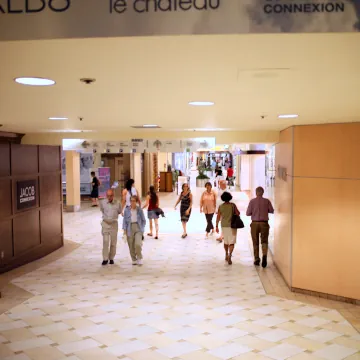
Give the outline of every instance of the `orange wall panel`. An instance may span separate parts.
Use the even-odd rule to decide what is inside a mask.
[[[347,123],[343,124],[330,124],[320,125],[298,126],[294,127],[294,158],[295,170],[294,175],[300,177],[318,177],[325,178],[360,179],[360,163],[358,159],[360,152],[360,123]]]
[[[358,227],[360,216],[360,181],[352,180],[301,178],[294,178],[294,185],[293,254],[293,287],[356,299],[360,299],[360,247]]]
[[[278,177],[276,177],[275,196],[275,221],[273,253],[275,263],[288,285],[291,286],[291,259],[292,225],[292,182],[293,180],[291,176],[293,167],[293,127],[280,132],[280,142],[276,146],[276,154],[275,158],[276,164],[276,170],[279,166],[285,168],[288,174],[286,182]]]

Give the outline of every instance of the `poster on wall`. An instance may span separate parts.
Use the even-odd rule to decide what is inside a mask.
[[[94,161],[94,157],[93,153],[80,153],[80,182],[83,183],[91,183],[92,179],[91,176],[91,172],[93,167]],[[66,159],[65,152],[63,151],[61,156],[62,160],[61,162],[62,164],[62,181],[66,183]]]
[[[107,189],[110,189],[111,186],[110,181],[110,168],[104,167],[98,169],[98,178],[101,183],[100,187],[99,188],[99,197],[101,198],[105,198]]]

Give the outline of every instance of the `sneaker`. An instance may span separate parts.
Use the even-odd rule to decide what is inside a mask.
[[[256,266],[260,266],[260,259],[259,259],[255,261],[254,264]]]
[[[110,265],[114,265],[114,260],[110,260]]]
[[[137,261],[137,265],[142,266],[143,265],[143,261],[144,260],[140,259],[138,260]]]
[[[138,264],[137,260],[133,260],[132,263],[132,265],[137,265]]]
[[[267,267],[267,256],[263,256],[262,263],[262,267],[265,268]]]
[[[102,266],[104,266],[108,264],[108,260],[104,260],[102,263]]]

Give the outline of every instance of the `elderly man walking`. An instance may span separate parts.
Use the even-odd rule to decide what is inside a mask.
[[[102,213],[102,224],[103,246],[103,260],[102,265],[104,266],[108,264],[110,259],[110,264],[113,265],[116,252],[118,229],[118,218],[121,213],[121,206],[120,202],[114,199],[114,190],[111,189],[106,192],[106,198],[100,202],[100,209]]]
[[[264,190],[261,186],[256,189],[256,198],[252,199],[249,204],[246,215],[251,216],[252,220],[251,227],[251,233],[254,251],[254,255],[255,261],[253,265],[260,266],[259,245],[259,238],[261,235],[262,255],[263,253],[262,263],[262,267],[267,268],[268,243],[269,231],[270,227],[268,223],[269,219],[269,213],[274,214],[274,209],[269,199],[263,198]]]

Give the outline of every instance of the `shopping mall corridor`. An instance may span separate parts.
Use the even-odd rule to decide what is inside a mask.
[[[195,207],[189,224],[188,239],[181,239],[181,225],[178,212],[173,209],[176,200],[173,195],[161,195],[161,204],[167,217],[160,220],[160,239],[144,238],[144,267],[132,266],[126,245],[119,235],[118,252],[114,266],[101,267],[101,253],[100,210],[86,207],[80,213],[64,215],[65,239],[76,245],[70,253],[20,276],[12,283],[30,293],[29,297],[25,302],[10,309],[0,316],[0,359],[13,360],[83,360],[90,359],[163,360],[167,359],[200,360],[231,359],[242,360],[320,360],[360,360],[360,335],[337,309],[356,315],[355,305],[338,303],[293,294],[273,282],[276,271],[272,264],[266,269],[254,269],[248,231],[249,220],[245,217],[247,228],[238,232],[238,241],[232,266],[225,264],[223,247],[212,237],[206,240],[204,234],[205,220],[198,207],[199,190],[195,194]],[[235,199],[243,215],[249,196],[236,192]]]

